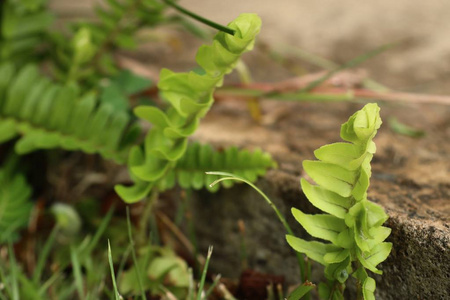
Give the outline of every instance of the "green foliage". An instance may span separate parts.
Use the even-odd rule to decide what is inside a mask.
[[[52,14],[46,10],[46,0],[35,0],[21,1],[7,0],[1,2],[1,19],[0,58],[0,62],[6,61],[21,65],[33,59],[37,47],[42,44],[42,40],[45,36],[49,26],[52,22],[53,18]]]
[[[118,73],[119,69],[113,55],[116,50],[120,49],[133,50],[138,46],[137,34],[142,28],[155,26],[166,21],[163,12],[165,6],[157,1],[151,0],[106,0],[102,6],[96,6],[97,22],[87,21],[79,22],[71,26],[72,33],[71,42],[67,44],[67,37],[61,33],[52,33],[51,38],[53,46],[52,54],[55,59],[54,76],[63,82],[82,81],[88,86],[96,88],[101,78],[114,76]]]
[[[177,296],[177,299],[181,299],[186,296],[189,284],[189,277],[188,268],[186,262],[179,257],[169,248],[163,248],[156,246],[150,246],[138,250],[138,264],[142,270],[140,275],[144,290],[149,290],[153,294],[164,294],[164,290],[161,289],[161,286],[165,286],[171,293]],[[129,294],[140,290],[139,281],[137,277],[136,266],[133,267],[124,272],[121,280],[119,284],[119,291],[124,294]]]
[[[312,204],[328,214],[308,215],[293,207],[292,212],[295,218],[311,236],[330,242],[306,241],[288,234],[287,240],[291,247],[325,266],[325,275],[334,284],[338,286],[345,283],[351,273],[361,284],[359,293],[366,299],[374,299],[375,281],[367,275],[366,269],[378,274],[383,272],[375,267],[387,258],[392,247],[392,243],[382,242],[389,236],[391,229],[381,225],[389,218],[383,208],[367,200],[367,191],[371,174],[370,162],[376,150],[375,144],[372,140],[381,124],[379,113],[379,107],[375,104],[367,104],[363,109],[355,113],[341,128],[341,138],[350,143],[336,143],[324,146],[315,151],[315,155],[320,161],[304,161],[303,166],[307,174],[319,185],[313,185],[304,179],[301,180],[302,190]],[[325,285],[321,285],[321,295],[327,299],[342,299],[342,289],[338,289]]]
[[[0,170],[0,244],[4,243],[9,240],[13,240],[17,239],[19,230],[27,226],[30,214],[33,207],[33,203],[30,200],[32,190],[26,181],[25,176],[22,174],[15,171],[16,162],[14,158],[10,158]]]
[[[126,70],[119,73],[115,76],[109,80],[107,84],[101,88],[99,101],[103,103],[107,103],[113,106],[115,110],[129,111],[130,105],[129,100],[132,95],[143,91],[149,88],[153,84],[150,80],[136,75],[129,71],[130,70]]]
[[[18,70],[11,64],[5,63],[0,66],[0,142],[4,142],[20,135],[21,137],[15,145],[15,149],[18,154],[28,153],[37,149],[48,149],[58,147],[69,150],[81,150],[88,153],[100,153],[103,157],[120,162],[124,161],[131,144],[136,140],[136,127],[129,126],[129,117],[127,113],[122,111],[115,111],[111,105],[105,104],[98,104],[94,96],[89,94],[80,97],[78,89],[76,85],[61,86],[40,75],[37,67],[33,65],[28,65]]]
[[[161,190],[172,188],[176,181],[183,189],[197,189],[206,188],[213,193],[218,190],[220,185],[209,186],[212,182],[219,178],[217,175],[206,174],[207,171],[214,170],[222,170],[245,178],[252,182],[256,181],[257,177],[265,174],[267,169],[276,165],[269,154],[258,149],[252,152],[245,150],[240,150],[236,147],[232,147],[219,151],[214,150],[210,145],[202,145],[198,143],[188,144],[186,152],[177,162],[174,168],[168,171],[166,176],[159,181],[158,188]],[[221,185],[227,188],[233,186],[233,181],[223,181]]]
[[[161,95],[170,104],[170,108],[165,112],[155,107],[143,106],[138,107],[134,110],[137,116],[152,123],[154,127],[147,134],[144,145],[144,152],[135,147],[130,155],[129,162],[130,171],[135,182],[133,187],[117,186],[116,191],[125,201],[130,202],[138,201],[147,195],[153,186],[159,185],[157,184],[169,171],[175,167],[176,163],[184,154],[187,148],[187,139],[198,127],[200,119],[207,113],[213,102],[213,94],[215,87],[222,84],[224,76],[232,71],[242,54],[252,48],[256,37],[260,29],[261,21],[258,16],[251,14],[242,14],[228,26],[237,31],[234,36],[219,32],[214,38],[213,44],[200,47],[196,57],[197,63],[204,69],[204,74],[200,75],[192,71],[188,73],[175,73],[164,68],[160,74],[160,81],[158,85]]]

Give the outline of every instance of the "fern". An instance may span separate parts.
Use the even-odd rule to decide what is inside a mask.
[[[113,57],[114,51],[120,49],[133,49],[137,48],[136,34],[140,29],[157,25],[164,21],[163,11],[164,5],[154,0],[106,0],[102,6],[96,6],[96,14],[98,18],[95,22],[85,21],[72,24],[73,35],[70,43],[67,43],[67,36],[61,33],[56,33],[52,35],[54,45],[55,69],[54,68],[56,79],[66,82],[81,80],[90,87],[96,88],[101,78],[110,77],[118,73],[119,69]]]
[[[137,116],[150,122],[154,125],[147,135],[145,140],[144,151],[135,148],[130,155],[129,162],[130,172],[135,185],[131,187],[117,186],[116,191],[127,202],[137,201],[146,196],[153,186],[157,185],[159,181],[175,167],[177,162],[185,153],[187,146],[187,139],[198,127],[200,119],[207,113],[213,102],[213,94],[215,87],[222,84],[224,76],[232,71],[242,54],[252,48],[256,37],[260,29],[261,21],[259,17],[253,14],[242,14],[228,26],[236,31],[234,36],[219,32],[215,37],[212,45],[200,47],[196,59],[199,65],[204,71],[203,76],[194,72],[184,73],[175,73],[164,68],[160,74],[160,81],[158,85],[162,97],[168,101],[171,107],[165,112],[155,107],[143,106],[138,107],[134,110]]]
[[[265,174],[267,169],[276,165],[269,154],[258,149],[252,152],[245,150],[240,150],[236,147],[232,147],[228,148],[223,151],[216,151],[209,145],[202,145],[198,143],[188,145],[186,152],[182,158],[176,162],[176,166],[167,173],[158,183],[158,188],[161,190],[172,188],[176,182],[184,189],[192,188],[196,190],[206,188],[213,193],[218,190],[221,185],[215,185],[211,187],[210,184],[220,177],[206,174],[209,170],[222,170],[225,172],[232,173],[245,178],[251,181],[255,181],[257,177]],[[231,181],[222,181],[223,187],[231,187],[234,183]]]
[[[312,259],[324,265],[327,278],[337,284],[344,284],[350,273],[360,282],[360,296],[366,299],[374,299],[375,281],[367,275],[366,269],[378,274],[382,273],[376,266],[387,258],[392,247],[392,243],[384,242],[392,230],[382,225],[388,218],[383,208],[367,200],[367,191],[371,174],[370,162],[376,150],[376,146],[372,140],[381,124],[379,113],[379,107],[375,104],[367,104],[363,109],[355,113],[341,128],[341,138],[350,143],[336,143],[324,146],[315,151],[315,156],[321,161],[304,161],[303,166],[306,172],[319,185],[312,185],[302,178],[301,183],[302,189],[309,200],[312,204],[328,214],[308,215],[293,207],[292,212],[295,218],[311,236],[331,242],[325,243],[314,241],[307,241],[288,235],[286,240],[297,251],[305,254]],[[321,295],[326,295],[326,299],[342,299],[342,290],[322,285]]]
[[[129,117],[125,112],[115,112],[111,106],[106,104],[97,105],[97,101],[93,95],[86,95],[79,100],[78,90],[75,85],[63,86],[52,83],[47,77],[41,77],[36,66],[30,65],[18,70],[11,64],[5,63],[0,66],[0,143],[21,135],[15,146],[17,154],[24,154],[39,149],[46,149],[58,147],[69,150],[81,150],[88,153],[98,153],[108,159],[112,159],[118,162],[124,162],[131,146],[138,134],[135,126],[128,127]]]
[[[0,244],[12,239],[17,238],[17,231],[27,226],[29,218],[33,205],[30,200],[31,192],[31,188],[27,183],[24,175],[16,172],[14,172],[14,164],[13,159],[8,159],[6,164],[0,170]]]
[[[0,62],[5,61],[13,62],[19,65],[31,60],[35,57],[33,54],[36,50],[38,46],[42,44],[42,39],[46,34],[47,29],[52,22],[53,18],[52,14],[46,10],[46,0],[35,0],[23,1],[5,0],[1,5],[1,17]]]

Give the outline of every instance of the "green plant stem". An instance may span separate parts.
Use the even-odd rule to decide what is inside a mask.
[[[203,270],[200,282],[199,287],[197,294],[197,300],[202,300],[203,297],[202,296],[207,273],[209,262],[213,251],[213,247],[211,246],[209,246],[206,261]]]
[[[33,282],[37,285],[39,284],[43,270],[51,249],[56,239],[56,236],[59,229],[59,225],[55,225],[51,232],[38,256],[39,256],[38,261],[33,273]]]
[[[180,12],[204,24],[221,31],[234,36],[235,32],[236,31],[226,26],[221,25],[205,18],[198,15],[182,7],[170,0],[162,0],[164,3],[174,8]]]
[[[159,194],[158,190],[155,187],[152,192],[149,198],[145,204],[144,212],[143,213],[140,220],[139,227],[138,244],[145,244],[146,242],[146,237],[149,221],[150,218],[152,213],[153,207],[155,203],[158,198]]]
[[[267,92],[256,89],[246,88],[227,87],[223,87],[218,89],[215,95],[220,96],[229,96],[227,95],[237,96],[257,98],[264,98],[283,101],[313,101],[317,102],[328,101],[332,102],[335,101],[350,101],[355,99],[355,95],[350,90],[342,94],[323,93],[297,92],[287,92],[283,93],[275,92]]]
[[[11,275],[12,295],[12,299],[17,300],[21,299],[20,298],[18,280],[18,267],[14,251],[13,245],[11,240],[8,240],[8,251],[10,262]]]
[[[227,176],[217,180],[210,184],[210,187],[222,181],[227,180],[232,180],[239,181],[243,182],[247,184],[257,191],[266,201],[269,205],[275,212],[278,218],[286,230],[290,235],[294,235],[294,234],[291,228],[284,217],[273,202],[257,187],[249,181],[243,178],[230,173],[220,172],[206,172],[206,174],[223,176]],[[296,252],[298,263],[300,270],[300,276],[301,280],[308,280],[307,275],[310,272],[306,270],[304,261],[303,256],[301,253]]]
[[[139,3],[140,5],[141,0],[135,0],[131,1],[121,18],[116,24],[116,26],[112,28],[106,36],[107,37],[101,44],[98,48],[94,57],[92,60],[94,62],[95,66],[100,73],[103,73],[102,67],[100,65],[101,58],[104,53],[107,52],[108,48],[113,44],[114,40],[121,31],[122,29],[122,24],[127,15],[131,15],[137,10]],[[138,28],[141,26],[137,26]]]
[[[129,242],[131,247],[131,251],[137,279],[139,287],[141,294],[142,300],[146,300],[145,292],[143,286],[141,275],[137,259],[134,245],[135,245],[133,240],[131,228],[131,224],[130,217],[129,208],[127,205],[126,209],[127,217],[127,225]]]
[[[114,269],[113,264],[112,254],[110,244],[109,238],[108,240],[108,258],[110,269],[114,292],[115,300],[120,300],[121,298],[118,291],[117,286]]]
[[[213,282],[209,287],[205,294],[205,299],[209,299],[210,294],[214,291],[215,288],[218,284],[220,282],[221,276],[219,273],[215,278]]]
[[[387,44],[370,51],[359,56],[334,69],[329,71],[329,72],[319,79],[313,82],[306,87],[300,90],[303,92],[309,91],[320,85],[324,82],[330,78],[335,74],[345,69],[352,68],[371,58],[372,58],[389,49],[394,46],[391,44]]]

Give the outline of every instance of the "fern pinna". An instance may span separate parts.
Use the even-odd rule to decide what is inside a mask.
[[[243,53],[252,49],[256,36],[259,32],[261,24],[260,18],[254,14],[242,14],[227,26],[235,30],[235,35],[230,35],[220,31],[214,38],[212,45],[203,45],[198,51],[196,60],[203,70],[203,74],[199,74],[192,71],[188,73],[175,73],[164,68],[160,74],[160,81],[158,85],[162,98],[168,101],[170,108],[165,112],[155,107],[145,106],[136,107],[135,112],[137,116],[152,123],[153,127],[146,136],[144,149],[136,147],[131,151],[129,158],[130,173],[135,183],[132,187],[117,186],[116,191],[127,202],[137,201],[145,197],[153,187],[159,185],[162,178],[176,166],[178,160],[185,154],[188,143],[187,138],[198,128],[200,119],[205,115],[212,105],[214,88],[222,84],[224,76],[232,71]],[[216,178],[211,177],[210,183]]]
[[[73,85],[62,86],[51,82],[51,80],[40,74],[36,65],[28,65],[17,70],[11,63],[0,64],[0,143],[21,136],[15,146],[17,154],[24,154],[39,149],[46,149],[58,147],[69,150],[81,150],[88,153],[100,153],[103,157],[120,162],[125,162],[131,145],[137,137],[136,128],[128,125],[130,117],[124,112],[115,110],[108,104],[98,105],[96,99],[93,95],[79,96],[77,86]]]
[[[51,24],[53,20],[53,16],[46,8],[46,0],[22,1],[5,0],[0,3],[1,16],[0,25],[1,29],[0,36],[0,62],[5,61],[13,62],[19,65],[21,65],[35,58],[34,53],[37,47],[42,44],[43,37],[46,36],[48,28]]]
[[[33,206],[33,204],[30,200],[32,191],[26,180],[24,175],[16,171],[17,161],[17,156],[9,156],[0,169],[0,244],[4,243],[10,240],[15,240],[18,236],[17,231],[27,226],[28,222]]]
[[[383,273],[375,267],[387,258],[392,247],[391,243],[383,242],[391,232],[390,228],[382,226],[388,217],[383,208],[367,200],[367,191],[371,174],[370,162],[376,150],[375,144],[372,140],[381,124],[379,113],[379,107],[375,104],[367,104],[363,109],[355,113],[341,128],[341,138],[350,143],[335,143],[321,147],[314,152],[319,161],[304,161],[303,166],[307,174],[319,185],[313,185],[304,179],[301,180],[302,189],[309,201],[327,214],[308,215],[293,207],[292,212],[295,218],[309,234],[316,238],[325,240],[332,243],[324,243],[316,241],[308,241],[288,235],[286,240],[295,250],[304,254],[325,266],[325,273],[332,286],[322,284],[318,287],[320,295],[325,299],[343,299],[342,293],[344,288],[344,284],[350,274],[358,280],[358,299],[374,299],[375,280],[368,276],[366,269],[378,274]]]

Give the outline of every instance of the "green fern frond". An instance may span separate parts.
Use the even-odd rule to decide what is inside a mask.
[[[53,16],[46,8],[46,0],[19,1],[7,0],[1,4],[1,19],[0,58],[0,62],[7,61],[22,65],[34,57],[32,54],[38,46],[42,44],[42,39],[53,20]]]
[[[316,238],[325,240],[332,243],[310,242],[291,236],[287,236],[287,241],[296,251],[304,253],[314,260],[326,266],[325,273],[329,279],[344,283],[351,272],[362,283],[369,282],[373,287],[364,289],[364,299],[371,299],[369,293],[373,293],[375,282],[368,277],[365,268],[380,275],[382,272],[375,267],[387,258],[392,247],[391,243],[383,242],[389,236],[391,229],[382,226],[388,217],[383,208],[367,200],[367,191],[371,174],[370,162],[376,149],[373,139],[382,122],[379,113],[379,107],[375,104],[367,104],[363,109],[355,113],[341,128],[341,138],[349,143],[335,143],[321,147],[314,152],[319,161],[304,161],[303,166],[307,174],[319,185],[313,185],[304,179],[301,180],[302,189],[306,196],[312,204],[328,214],[308,215],[294,208],[292,211],[295,218],[309,234]],[[351,262],[358,262],[360,267],[355,271]]]
[[[134,110],[137,116],[150,122],[154,125],[147,135],[143,152],[135,151],[136,154],[130,167],[130,171],[137,184],[133,187],[117,186],[116,191],[127,202],[137,201],[144,196],[143,192],[148,191],[176,166],[178,160],[185,154],[187,147],[187,137],[194,133],[198,126],[201,118],[207,113],[213,102],[213,93],[216,87],[222,84],[224,76],[232,71],[243,53],[252,49],[256,36],[259,32],[261,24],[260,18],[253,14],[242,14],[227,26],[237,31],[234,36],[221,32],[215,36],[212,45],[201,46],[195,58],[206,74],[201,75],[194,72],[184,73],[175,73],[164,68],[160,74],[160,81],[158,85],[162,97],[170,103],[170,108],[165,112],[155,107],[143,106],[138,107]]]
[[[209,185],[220,177],[205,173],[212,170],[220,170],[224,172],[232,173],[253,182],[260,176],[264,175],[268,168],[275,167],[276,164],[269,154],[258,149],[252,152],[245,150],[240,150],[236,147],[231,147],[221,151],[214,150],[210,145],[203,145],[199,143],[188,144],[186,152],[182,158],[176,162],[176,166],[167,173],[162,180],[160,180],[158,186],[161,191],[173,187],[177,181],[183,189],[199,189],[206,188],[213,193],[218,190],[221,185],[217,184],[212,187]],[[223,187],[232,187],[233,181],[222,181]]]
[[[40,75],[37,67],[33,65],[26,66],[18,70],[10,63],[0,64],[0,143],[4,142],[17,136],[21,136],[14,148],[18,154],[24,154],[39,149],[62,148],[68,150],[79,150],[89,153],[98,153],[106,158],[121,162],[125,161],[131,146],[136,136],[134,127],[129,127],[129,116],[124,112],[116,112],[110,105],[104,104],[98,105],[96,99],[92,94],[79,98],[78,90],[75,85],[62,86],[53,83],[47,78]]]
[[[17,237],[17,232],[22,228],[27,226],[29,218],[33,205],[30,200],[31,192],[32,192],[30,187],[27,183],[24,174],[16,173],[8,166],[4,166],[0,170],[0,244]]]

